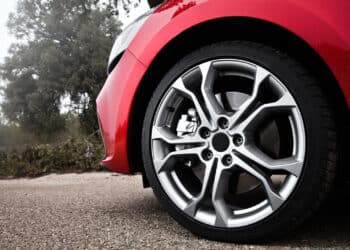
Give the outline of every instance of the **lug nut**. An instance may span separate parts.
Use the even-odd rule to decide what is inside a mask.
[[[231,155],[225,155],[222,160],[222,161],[225,166],[228,166],[232,164],[233,160],[233,159]]]
[[[234,134],[236,135],[233,135],[233,142],[235,145],[236,146],[241,146],[243,144],[244,140],[242,136],[238,134]]]
[[[218,123],[219,127],[223,129],[227,129],[229,125],[229,123],[227,119],[223,117],[221,117],[220,119],[219,117]]]
[[[203,159],[207,161],[211,160],[213,157],[213,153],[208,149],[207,149],[203,151],[202,154]]]
[[[204,127],[200,129],[200,133],[199,131],[201,137],[206,139],[206,138],[210,137],[210,130],[207,128]]]

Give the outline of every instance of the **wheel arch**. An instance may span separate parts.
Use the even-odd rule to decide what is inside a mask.
[[[192,51],[200,47],[213,43],[230,40],[243,40],[261,43],[265,45],[270,46],[286,53],[291,57],[302,63],[309,71],[319,78],[323,88],[329,99],[330,99],[338,118],[338,124],[343,127],[347,126],[348,122],[349,112],[346,99],[336,79],[331,70],[315,50],[299,37],[291,32],[275,24],[266,21],[253,18],[231,17],[227,17],[204,22],[193,27],[183,32],[172,40],[159,52],[150,65],[139,86],[135,95],[131,111],[128,139],[128,158],[133,172],[143,172],[142,158],[138,156],[141,149],[141,145],[140,140],[144,115],[149,101],[155,88],[166,73],[176,62]],[[232,32],[227,32],[227,27],[232,27]],[[145,187],[148,181],[144,179]],[[211,34],[205,36],[202,34]],[[275,39],[268,39],[271,37]]]

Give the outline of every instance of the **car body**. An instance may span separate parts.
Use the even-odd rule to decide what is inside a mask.
[[[350,2],[345,0],[334,1],[326,0],[292,1],[266,0],[169,0],[156,7],[139,20],[134,30],[125,31],[131,36],[119,41],[110,57],[108,78],[97,99],[97,107],[99,120],[106,151],[102,164],[115,172],[126,174],[143,173],[146,186],[147,182],[141,158],[141,149],[142,125],[147,105],[156,85],[170,68],[179,60],[191,51],[202,46],[220,41],[233,40],[245,40],[257,42],[279,49],[302,63],[312,73],[325,80],[324,88],[336,107],[337,116],[341,117],[343,127],[347,126],[346,122],[350,103],[350,19],[347,13],[350,7]]]
[[[350,106],[350,72],[350,34],[349,30],[350,20],[347,16],[347,8],[350,4],[346,1],[286,1],[272,0],[262,1],[258,0],[242,1],[217,0],[213,1],[191,1],[174,0],[167,3],[159,8],[151,15],[128,47],[124,52],[117,65],[110,74],[97,100],[97,105],[102,132],[106,149],[106,157],[101,163],[114,171],[125,174],[132,174],[138,171],[138,166],[133,166],[130,159],[133,155],[128,148],[132,143],[131,139],[130,123],[133,113],[134,98],[142,83],[146,77],[147,71],[162,53],[166,53],[168,46],[173,46],[172,41],[179,39],[184,32],[190,32],[195,29],[215,21],[222,20],[223,24],[237,21],[236,28],[240,29],[239,25],[245,26],[245,22],[250,26],[250,21],[275,26],[302,40],[309,49],[320,57],[320,63],[325,65],[330,73],[336,80],[338,85],[333,88],[340,88],[342,93],[341,98]],[[176,47],[169,52],[174,53]],[[307,62],[310,58],[304,58]],[[234,25],[232,31],[236,30]]]

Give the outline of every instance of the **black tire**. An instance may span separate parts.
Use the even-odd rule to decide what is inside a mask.
[[[143,125],[142,148],[142,153],[146,175],[155,194],[161,204],[175,220],[195,234],[213,240],[233,242],[240,242],[270,240],[288,232],[303,222],[316,211],[327,196],[330,190],[335,175],[337,159],[337,134],[331,108],[320,87],[320,81],[311,74],[298,62],[281,52],[265,45],[244,41],[233,41],[217,43],[198,49],[181,60],[171,69],[167,73],[155,90],[147,109]],[[158,179],[153,166],[150,145],[150,133],[154,116],[160,101],[172,82],[187,70],[195,65],[207,60],[225,57],[249,60],[264,67],[272,72],[283,81],[296,100],[303,117],[306,135],[306,153],[304,167],[298,183],[295,189],[283,206],[266,218],[252,225],[239,228],[220,228],[206,225],[191,218],[176,207],[163,190]]]

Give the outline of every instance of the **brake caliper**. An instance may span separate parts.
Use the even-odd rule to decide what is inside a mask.
[[[183,114],[178,122],[176,131],[178,136],[189,136],[195,133],[196,132],[198,127],[199,127],[199,121],[196,110],[194,108],[190,108],[189,110],[188,108],[187,114]],[[193,160],[187,160],[184,164],[189,167],[191,167],[195,164]],[[179,145],[175,146],[176,150],[185,149],[186,147],[185,145]],[[188,147],[192,147],[188,145],[187,147]]]
[[[188,108],[187,114],[183,114],[178,122],[176,131],[178,136],[181,136],[195,133],[199,125],[199,119],[198,119],[196,110],[194,108],[190,108],[189,110]]]

